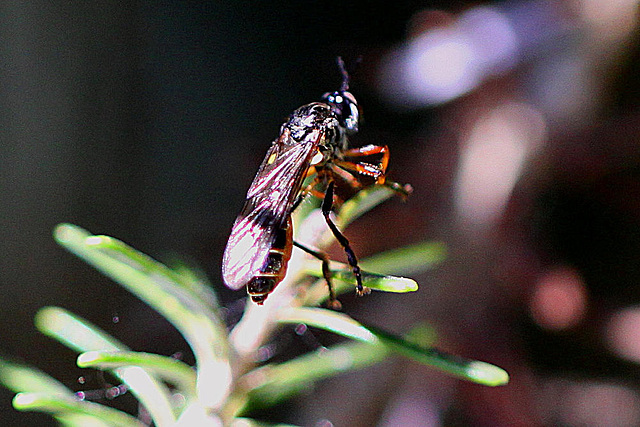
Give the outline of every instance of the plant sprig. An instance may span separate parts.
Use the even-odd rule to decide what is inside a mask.
[[[58,243],[127,289],[163,316],[182,334],[194,353],[196,364],[192,367],[166,356],[133,351],[89,322],[58,307],[45,307],[36,315],[36,326],[42,332],[78,352],[78,366],[108,371],[121,380],[138,399],[158,426],[194,425],[198,423],[213,425],[265,425],[247,417],[253,407],[274,405],[302,390],[312,382],[377,363],[395,353],[468,381],[491,386],[506,384],[509,376],[502,369],[484,362],[473,361],[443,353],[432,346],[437,339],[432,329],[420,326],[401,337],[358,322],[346,314],[318,307],[328,296],[319,263],[300,251],[293,251],[287,276],[261,307],[249,302],[241,321],[228,333],[215,292],[202,273],[180,262],[171,268],[109,236],[94,235],[74,225],[60,224],[53,233]],[[67,426],[98,425],[139,426],[137,418],[106,406],[82,400],[70,390],[49,376],[32,368],[6,361],[0,361],[0,382],[18,394],[14,400],[14,408],[49,413]],[[370,257],[361,261],[365,285],[373,289],[390,292],[413,292],[419,287],[414,280],[389,274],[407,274],[431,269],[445,258],[446,249],[441,243],[423,242]],[[323,351],[310,353],[279,364],[260,365],[256,360],[257,352],[283,324],[302,323],[343,336],[349,341]],[[330,235],[318,210],[303,206],[294,214],[298,232],[295,238],[311,247],[322,249],[330,242]],[[335,221],[342,227],[394,194],[385,186],[375,186],[360,192],[343,206]],[[346,265],[332,261],[333,280],[338,294],[353,290],[354,276]],[[307,284],[309,277],[317,279],[312,286]]]

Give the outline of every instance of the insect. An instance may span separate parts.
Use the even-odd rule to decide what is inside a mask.
[[[285,276],[293,245],[322,260],[324,278],[329,288],[330,306],[339,307],[333,289],[327,256],[293,241],[291,213],[308,194],[322,198],[322,212],[330,229],[345,251],[350,266],[356,279],[356,293],[362,295],[369,291],[364,287],[357,258],[348,241],[330,218],[337,182],[358,191],[363,185],[362,178],[367,177],[377,184],[388,185],[397,192],[406,195],[411,191],[410,187],[384,181],[390,153],[386,146],[369,145],[358,148],[348,148],[347,138],[359,130],[359,110],[357,101],[349,91],[349,78],[342,59],[337,58],[343,79],[340,90],[324,94],[319,102],[310,103],[295,110],[281,127],[279,136],[271,145],[248,191],[245,203],[233,226],[223,257],[222,274],[227,287],[236,290],[246,285],[248,294],[255,303],[261,305]],[[376,157],[376,162],[360,161]],[[312,179],[308,185],[303,186],[306,178]]]

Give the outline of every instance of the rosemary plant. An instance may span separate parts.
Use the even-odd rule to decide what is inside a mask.
[[[223,320],[221,307],[211,285],[197,272],[182,265],[170,268],[111,237],[93,235],[75,225],[61,224],[53,231],[57,242],[130,291],[165,317],[184,337],[193,352],[196,362],[194,367],[167,356],[138,352],[130,349],[89,322],[59,307],[45,307],[38,312],[34,323],[40,331],[78,352],[77,366],[107,371],[116,377],[135,396],[157,427],[205,425],[266,425],[249,417],[253,408],[270,406],[294,395],[314,381],[379,362],[395,352],[460,378],[489,386],[503,385],[508,382],[508,374],[496,366],[445,354],[432,347],[435,338],[430,328],[415,324],[402,338],[362,324],[345,314],[320,307],[328,295],[318,260],[310,259],[301,251],[294,251],[286,278],[260,307],[248,301],[242,320],[229,331]],[[12,404],[18,410],[47,412],[65,426],[144,426],[136,416],[90,401],[37,369],[0,360],[0,383],[17,393]],[[361,262],[365,284],[375,290],[391,292],[412,292],[419,288],[414,280],[375,272],[405,274],[431,268],[443,259],[445,250],[442,244],[426,242],[374,256]],[[261,365],[256,362],[256,352],[271,339],[282,324],[301,323],[349,338],[346,342],[322,351],[312,352],[282,363]],[[295,213],[297,240],[321,249],[332,240],[320,212],[310,204],[304,204]],[[373,186],[344,204],[336,221],[343,228],[360,215],[392,196],[393,192],[384,186]],[[337,294],[353,291],[355,280],[347,266],[333,261],[331,265]]]

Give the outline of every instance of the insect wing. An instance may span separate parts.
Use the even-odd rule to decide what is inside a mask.
[[[286,128],[279,139],[274,142],[267,154],[247,193],[247,199],[241,212],[235,222],[223,256],[223,264],[222,271],[225,284],[232,289],[238,289],[245,285],[262,267],[278,233],[288,220],[292,206],[298,196],[312,157],[322,136],[321,130],[314,130],[308,133],[302,141],[293,140]]]
[[[225,284],[232,289],[239,289],[249,281],[261,267],[274,239],[275,234],[271,229],[260,224],[269,219],[263,215],[259,216],[255,210],[256,214],[238,218],[234,224],[231,235],[224,252],[222,273]]]

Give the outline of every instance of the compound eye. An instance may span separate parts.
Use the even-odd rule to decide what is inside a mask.
[[[336,94],[340,99],[340,110],[341,116],[348,133],[351,134],[358,132],[359,116],[359,111],[357,102],[354,96],[349,91],[342,91]]]
[[[357,102],[355,98],[351,93],[347,91],[344,91],[340,94],[350,102],[357,105]]]
[[[358,107],[356,103],[348,103],[349,110],[349,114],[344,119],[346,127],[349,133],[354,133],[358,131],[359,116],[359,112]],[[344,110],[343,113],[344,115]]]
[[[331,109],[338,117],[342,126],[344,126],[347,131],[347,133],[352,134],[358,131],[359,113],[356,99],[349,91],[338,91],[337,92],[325,93],[322,98],[323,101],[330,105]]]

